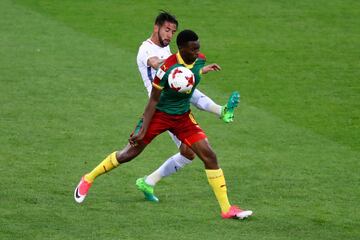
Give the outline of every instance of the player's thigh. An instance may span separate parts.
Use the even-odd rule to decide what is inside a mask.
[[[191,113],[192,112],[189,112],[185,114],[172,126],[171,131],[177,138],[181,140],[181,142],[185,144],[190,147],[192,144],[202,139],[203,139],[207,138],[205,133],[197,123],[194,117]]]
[[[143,140],[144,143],[149,144],[155,137],[159,135],[165,131],[169,129],[170,126],[168,121],[162,117],[162,114],[164,113],[159,112],[155,112],[149,125]]]
[[[218,169],[217,157],[215,153],[211,147],[207,139],[202,139],[192,144],[191,147],[192,149],[196,154],[204,163],[206,168],[209,169]]]
[[[189,147],[185,144],[180,141],[174,134],[169,131],[168,132],[169,134],[172,139],[178,148],[182,156],[186,157],[189,160],[193,160],[195,158],[195,154],[190,147]]]
[[[182,143],[180,147],[180,151],[181,155],[185,157],[189,160],[193,160],[196,156],[196,155],[192,149],[188,146],[186,144]]]
[[[201,90],[195,89],[193,94],[190,100],[191,103],[196,106],[196,105],[199,101],[202,98],[207,96],[200,91]]]
[[[180,147],[182,143],[174,134],[169,131],[167,131],[174,143],[176,144],[177,148],[181,148]]]

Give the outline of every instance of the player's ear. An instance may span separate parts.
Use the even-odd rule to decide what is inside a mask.
[[[154,32],[157,33],[159,32],[159,25],[155,24],[154,27]]]

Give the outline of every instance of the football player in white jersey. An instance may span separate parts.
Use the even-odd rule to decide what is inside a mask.
[[[151,37],[143,42],[139,49],[137,57],[137,64],[149,97],[152,89],[152,81],[158,68],[160,67],[164,60],[172,54],[170,50],[169,44],[176,31],[178,26],[178,22],[174,16],[167,12],[163,11],[156,18],[153,31]],[[160,200],[154,195],[154,185],[163,178],[176,172],[192,161],[195,157],[195,153],[188,147],[180,142],[173,134],[169,133],[176,144],[180,151],[166,160],[159,168],[149,175],[142,178],[137,179],[136,184],[138,189],[144,193],[146,200],[157,202]],[[233,92],[229,98],[228,103],[223,106],[218,105],[212,100],[197,89],[196,89],[191,99],[191,103],[196,107],[201,110],[213,113],[225,122],[228,123],[233,121],[234,111],[238,104],[240,96],[238,92]],[[212,71],[219,71],[220,67],[216,64],[210,64],[202,68],[202,74]]]

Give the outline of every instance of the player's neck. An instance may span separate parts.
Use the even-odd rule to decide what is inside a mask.
[[[157,34],[153,33],[150,38],[151,41],[156,45],[160,47],[163,47],[161,45],[158,37]]]
[[[186,63],[190,61],[188,61],[186,62],[185,59],[184,60],[183,55],[182,57],[180,53],[179,50],[176,54],[177,59],[180,64],[184,64],[187,68],[192,68],[195,62],[195,61],[190,63]]]

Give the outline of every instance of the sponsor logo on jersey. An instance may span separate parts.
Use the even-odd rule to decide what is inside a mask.
[[[166,71],[162,70],[162,68],[159,68],[156,74],[157,77],[161,80],[165,74],[165,72]]]

